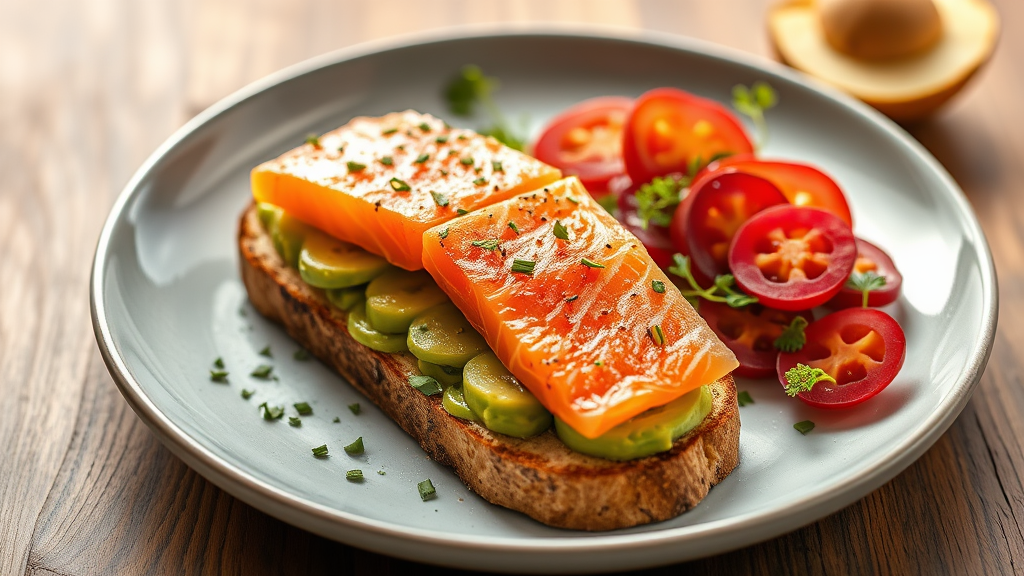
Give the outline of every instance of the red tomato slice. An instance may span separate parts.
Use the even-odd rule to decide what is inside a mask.
[[[642,222],[637,211],[637,203],[633,191],[629,191],[620,195],[618,201],[619,213],[618,218],[625,228],[634,234],[639,239],[658,266],[664,269],[672,266],[672,256],[676,251],[670,237],[668,228],[649,223],[647,229],[643,229]]]
[[[725,304],[701,300],[698,311],[718,337],[732,350],[741,365],[733,371],[736,375],[753,378],[765,378],[776,372],[778,351],[774,346],[775,341],[797,316],[802,316],[811,323],[814,317],[809,311],[801,312],[789,312],[771,309],[755,304],[739,308],[733,308]]]
[[[833,313],[818,320],[806,328],[807,343],[799,352],[778,354],[777,375],[785,388],[785,373],[799,363],[823,370],[835,379],[836,383],[825,381],[818,382],[809,392],[802,392],[797,397],[811,406],[829,409],[846,408],[860,403],[877,394],[893,380],[903,365],[906,354],[906,340],[904,332],[894,319],[880,310],[859,308],[852,308]]]
[[[704,173],[698,175],[697,181],[717,174],[728,172],[741,172],[765,178],[777,187],[792,205],[819,208],[839,217],[852,227],[852,215],[844,193],[832,178],[817,168],[803,164],[785,161],[756,159],[753,155],[738,155],[721,159],[711,164]],[[694,185],[700,183],[695,180]]]
[[[681,237],[685,235],[687,248],[695,267],[708,277],[730,272],[728,257],[730,243],[741,226],[756,214],[769,207],[787,203],[786,199],[776,187],[763,178],[741,173],[724,173],[703,180],[699,186],[691,189],[689,206],[682,209],[688,212],[681,219],[678,209],[673,224],[677,245],[682,244]]]
[[[854,266],[857,252],[854,236],[846,223],[830,213],[814,208],[802,208],[786,204],[766,209],[747,221],[735,235],[729,253],[728,262],[737,283],[745,292],[757,297],[763,305],[784,310],[805,310],[824,304],[840,290]]]
[[[625,172],[622,151],[623,131],[629,112],[633,105],[633,98],[611,96],[588,99],[567,109],[548,123],[533,147],[534,156],[541,161],[561,169],[565,176],[576,175],[592,195],[597,196],[609,191],[608,184],[611,179]]]
[[[890,256],[878,247],[864,240],[856,238],[857,256],[852,272],[861,274],[871,271],[885,278],[885,285],[881,288],[868,292],[868,307],[878,307],[890,304],[898,298],[902,283],[902,276],[897,269]],[[825,305],[835,309],[861,307],[863,303],[863,295],[861,291],[854,289],[844,284],[839,293]]]
[[[675,172],[687,174],[691,160],[699,158],[706,162],[718,155],[752,153],[754,148],[742,125],[727,108],[716,102],[673,88],[656,88],[638,97],[628,118],[623,143],[623,152],[626,170],[634,182],[648,182],[655,177]]]

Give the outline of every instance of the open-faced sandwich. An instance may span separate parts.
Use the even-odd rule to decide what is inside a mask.
[[[738,364],[734,356],[677,290],[640,241],[594,201],[576,177],[562,178],[559,170],[476,133],[451,127],[431,116],[410,111],[357,119],[256,168],[251,176],[255,201],[242,216],[239,233],[242,276],[254,308],[282,325],[294,339],[343,376],[419,442],[428,455],[449,466],[481,497],[554,526],[587,530],[608,530],[668,519],[694,506],[738,464],[739,424],[736,391],[730,373]]]

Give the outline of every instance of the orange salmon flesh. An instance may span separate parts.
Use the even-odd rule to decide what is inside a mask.
[[[471,131],[451,128],[432,116],[406,110],[376,118],[361,117],[252,170],[251,179],[255,200],[279,206],[291,215],[338,238],[361,246],[408,270],[422,269],[422,238],[427,229],[457,217],[459,210],[470,211],[545,185],[560,178],[559,170]]]
[[[738,364],[732,352],[719,340],[651,258],[641,243],[592,199],[576,178],[569,178],[476,211],[427,230],[423,243],[423,265],[485,339],[506,367],[556,416],[587,438],[596,437],[645,410],[665,404],[732,371]],[[664,293],[653,290],[654,280],[664,283]],[[555,237],[564,225],[566,240]],[[664,339],[653,335],[657,326]],[[531,268],[533,274],[513,271]]]

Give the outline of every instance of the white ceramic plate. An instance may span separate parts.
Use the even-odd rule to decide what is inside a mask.
[[[347,50],[304,63],[241,90],[189,122],[144,164],[119,197],[100,238],[91,282],[95,333],[110,371],[130,405],[174,453],[224,490],[282,520],[352,545],[420,561],[499,571],[598,571],[644,567],[713,554],[777,536],[840,509],[877,488],[919,457],[948,427],[967,402],[987,360],[995,329],[997,298],[993,267],[984,236],[961,192],[940,165],[900,129],[867,108],[776,65],[705,44],[645,32],[642,38],[617,31],[473,32]],[[248,307],[237,269],[235,236],[238,216],[249,200],[249,169],[301,143],[306,133],[327,131],[355,117],[411,108],[449,118],[440,96],[442,83],[470,61],[502,80],[498,103],[514,118],[526,116],[534,132],[551,115],[587,97],[612,94],[637,95],[654,86],[676,86],[725,102],[734,84],[766,79],[780,92],[780,105],[769,113],[771,136],[765,155],[812,162],[834,175],[848,193],[859,235],[889,250],[904,275],[903,297],[889,309],[905,328],[909,347],[904,369],[882,395],[851,411],[824,414],[781,395],[775,382],[738,382],[757,402],[742,409],[741,465],[695,509],[669,522],[595,535],[549,528],[476,497],[449,470],[429,460],[410,438],[338,377],[315,361],[297,362],[291,356],[296,346],[276,327]],[[308,400],[316,412],[297,428],[261,419],[257,406],[264,401],[279,405]],[[229,385],[211,383],[207,373],[215,357],[223,357],[231,374]],[[280,381],[262,382],[246,375],[262,362],[273,364]],[[365,439],[366,455],[351,459],[340,449],[359,435]],[[415,483],[430,477],[440,497],[422,503]],[[812,418],[818,427],[806,437],[793,430],[793,422]],[[368,477],[363,484],[346,482],[343,471],[359,467]],[[326,442],[332,450],[328,460],[313,459],[310,449]],[[269,343],[275,357],[270,362],[257,353]],[[346,405],[360,400],[363,414],[351,415]],[[239,397],[242,387],[258,390],[249,401]]]

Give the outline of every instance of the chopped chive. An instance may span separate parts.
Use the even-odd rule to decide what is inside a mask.
[[[666,338],[660,325],[653,325],[650,330],[650,332],[655,343],[659,346],[664,346],[666,342]]]
[[[657,293],[665,293],[665,285],[663,281],[657,280],[652,280],[652,289]]]
[[[596,366],[602,366],[604,361],[598,360],[594,362],[595,367]]]
[[[378,161],[382,164],[388,166],[392,166],[393,164],[393,158],[390,156],[384,156]]]
[[[312,448],[312,452],[313,456],[319,458],[323,458],[328,456],[328,448],[326,444],[324,444],[318,447]]]
[[[508,227],[511,229],[518,235],[520,234],[519,228],[518,227],[514,222],[510,221],[509,220]]]
[[[441,385],[433,377],[424,375],[414,375],[409,377],[408,381],[411,386],[427,396],[431,396],[443,392]]]
[[[487,184],[487,179],[483,177],[480,177],[473,180],[473,184],[479,186],[481,186]]]
[[[417,157],[414,161],[415,164],[422,164],[429,160],[430,156],[429,154],[421,154],[421,155]]]
[[[255,394],[255,390],[245,389],[243,388],[241,391],[241,396],[242,398],[247,400],[252,396]]]
[[[738,404],[741,407],[751,404],[755,403],[748,391],[740,391],[737,396]]]
[[[350,173],[359,172],[365,169],[367,165],[352,161],[348,161],[346,164],[347,168]]]
[[[359,469],[355,469],[346,471],[345,476],[347,480],[355,482],[360,482],[364,480],[363,472]]]
[[[449,233],[449,227],[445,227],[444,229],[439,232],[439,236],[442,240],[447,238],[447,237]]]
[[[272,358],[272,354],[270,346],[269,345],[265,347],[258,353],[262,356],[269,357],[267,358]]]
[[[441,135],[436,138],[435,141],[440,144],[443,144],[448,142],[448,136],[446,135]]]
[[[424,122],[418,125],[418,127],[424,132],[429,132],[432,130],[431,129],[430,125],[425,122]]]
[[[564,240],[569,240],[568,231],[566,227],[559,221],[561,220],[556,220],[553,231],[554,236],[559,239]]]
[[[392,178],[389,183],[393,190],[397,192],[407,192],[411,190],[409,184],[397,178]]]
[[[422,501],[426,501],[431,499],[436,498],[436,491],[430,479],[423,480],[417,484],[417,488]]]
[[[805,435],[814,429],[815,425],[812,421],[806,420],[794,424],[793,428],[802,434]]]
[[[214,382],[220,382],[222,383],[227,382],[227,378],[229,374],[227,371],[219,370],[210,370],[210,380]]]
[[[535,270],[536,262],[528,260],[514,259],[511,269],[511,272],[516,273],[521,273],[532,276]]]
[[[469,165],[473,165],[475,161],[472,157],[464,157],[460,159],[461,164],[469,166]]]
[[[482,248],[489,251],[493,251],[500,246],[500,240],[496,239],[488,239],[486,240],[482,240],[474,241],[471,243],[473,246]]]
[[[383,470],[379,470],[378,469],[377,474],[382,476],[386,475],[386,472]]]
[[[440,172],[442,176],[447,176],[449,172],[447,170],[443,169],[441,169]]]
[[[319,137],[315,134],[309,134],[305,139],[305,143],[313,146],[319,148],[320,144]]]
[[[359,403],[354,403],[349,405],[348,406],[349,410],[355,415],[359,415],[361,411],[361,407]]]
[[[284,414],[284,408],[280,406],[270,406],[267,402],[263,402],[258,408],[261,409],[264,420],[276,420],[281,418]]]
[[[364,448],[363,439],[360,435],[355,441],[348,445],[343,448],[345,452],[350,455],[356,455],[364,453]]]
[[[445,207],[449,205],[449,201],[445,195],[441,193],[432,191],[430,193],[436,205],[440,207]]]
[[[467,139],[467,136],[463,134],[459,134],[457,137],[458,140],[463,141]]]
[[[331,421],[334,423],[340,423],[341,421],[340,417],[337,417],[337,416]]]
[[[288,421],[289,425],[293,427],[300,427],[301,425],[301,420],[299,417],[289,416]]]
[[[567,297],[565,300],[566,303],[572,302],[578,299],[579,297],[579,295],[572,295],[574,296]]]
[[[313,411],[312,407],[306,402],[301,402],[293,404],[293,405],[296,410],[300,415],[305,416],[312,415]]]
[[[498,161],[492,161],[492,168],[493,172],[504,172],[502,162]]]
[[[567,199],[574,204],[579,204],[579,200],[574,197],[570,195],[567,195]]]
[[[605,265],[588,259],[586,258],[582,258],[580,263],[591,268],[605,268]]]
[[[273,367],[268,365],[259,365],[254,371],[250,373],[250,376],[263,379],[269,379],[273,370]]]
[[[464,215],[469,213],[469,211],[462,208],[458,208],[457,210],[457,214],[460,215]]]
[[[310,355],[308,351],[304,349],[300,348],[293,353],[293,359],[297,361],[305,361],[309,359]]]
[[[396,127],[394,128],[390,128],[383,131],[382,130],[382,135],[389,135],[397,132],[398,128]]]
[[[222,369],[226,366],[225,365],[221,357],[217,357],[213,363],[213,365],[217,368]]]
[[[342,145],[337,148],[337,151],[339,154],[344,153],[345,146],[343,145]]]

